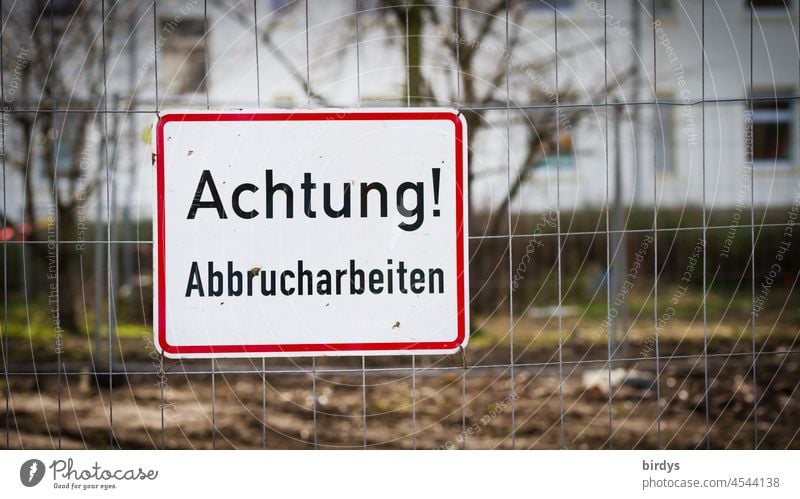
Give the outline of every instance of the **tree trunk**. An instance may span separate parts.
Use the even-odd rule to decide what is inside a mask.
[[[78,334],[84,331],[81,325],[81,319],[85,313],[84,309],[83,292],[80,283],[86,281],[81,275],[80,252],[76,249],[76,244],[61,244],[59,248],[59,310],[61,326],[66,333]],[[58,210],[59,230],[59,239],[73,241],[77,237],[75,228],[77,215],[76,210],[68,207],[59,206]]]

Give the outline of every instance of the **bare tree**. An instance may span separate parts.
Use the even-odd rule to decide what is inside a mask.
[[[2,220],[5,225],[24,229],[25,240],[71,241],[77,238],[79,221],[89,217],[80,216],[88,200],[97,195],[106,178],[106,165],[97,149],[97,130],[103,131],[108,125],[104,121],[106,75],[104,66],[105,48],[111,41],[118,25],[132,13],[130,5],[118,4],[100,12],[100,5],[89,2],[54,2],[40,1],[4,3],[3,55],[4,89],[3,107],[4,157],[9,183],[14,176],[22,181],[22,192],[7,193],[8,198],[21,199],[21,209],[2,212]],[[85,318],[81,282],[79,252],[62,250],[56,259],[53,246],[46,244],[29,244],[24,247],[37,262],[58,263],[58,319],[65,332],[80,332]]]
[[[557,89],[551,84],[556,67],[556,55],[549,51],[534,51],[525,46],[527,36],[522,28],[530,3],[523,0],[453,0],[449,6],[425,0],[359,0],[358,4],[361,30],[383,30],[386,34],[386,50],[396,49],[407,64],[404,100],[415,106],[458,106],[468,122],[468,144],[474,145],[484,131],[492,127],[505,128],[505,108],[512,108],[511,124],[516,130],[524,130],[523,148],[514,154],[522,159],[519,169],[514,169],[505,193],[494,206],[481,207],[472,199],[475,185],[483,175],[507,171],[506,157],[497,157],[497,165],[480,172],[472,168],[468,173],[470,199],[468,203],[473,233],[501,234],[516,229],[508,226],[510,205],[518,199],[521,190],[548,156],[555,155],[560,140],[591,111],[589,107],[555,106],[559,102],[573,102],[583,97],[595,102],[605,95],[614,93],[633,73],[633,69],[617,73],[608,83],[599,73],[593,88],[576,88],[574,83],[560,81]],[[272,40],[270,25],[259,27],[259,39],[317,105],[325,106],[336,99],[316,92],[306,79],[302,65],[294,63]],[[560,48],[557,57],[561,61],[584,53],[603,44],[602,38]],[[252,25],[252,13],[245,7],[230,1],[230,10],[242,23]],[[453,77],[443,83],[442,66],[452,67]],[[493,275],[497,268],[488,268],[485,275]],[[474,153],[471,146],[469,153],[470,165]],[[398,46],[392,42],[396,39],[403,40]]]

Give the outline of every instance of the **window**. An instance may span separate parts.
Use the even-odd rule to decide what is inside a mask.
[[[46,0],[46,4],[42,13],[47,22],[52,22],[54,29],[59,33],[63,33],[74,18],[84,15],[91,15],[94,7],[88,4],[83,6],[81,0]]]
[[[655,123],[654,131],[655,167],[656,171],[663,172],[669,172],[673,170],[673,140],[674,136],[673,131],[674,126],[673,117],[674,111],[671,106],[664,106],[655,109],[654,123]]]
[[[204,34],[204,23],[202,19],[184,19],[180,21],[169,19],[161,21],[160,35],[164,41],[161,47],[159,72],[160,80],[159,84],[170,94],[183,95],[187,94],[205,92],[207,88],[206,69],[206,54],[207,46]]]
[[[793,118],[794,110],[791,100],[760,100],[753,103],[752,124],[752,158],[754,166],[773,166],[780,163],[788,162],[791,158],[791,151],[793,139]]]
[[[745,6],[749,11],[751,3],[754,9],[775,10],[786,10],[791,0],[745,0]]]
[[[63,17],[72,17],[78,10],[81,6],[81,0],[49,0],[46,5],[46,8],[49,14],[56,18]]]

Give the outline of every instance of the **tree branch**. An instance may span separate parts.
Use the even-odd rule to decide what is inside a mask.
[[[328,105],[327,100],[320,94],[314,91],[310,86],[310,84],[298,67],[294,65],[287,55],[274,43],[268,31],[260,28],[256,24],[255,28],[261,42],[271,50],[269,55],[273,55],[277,60],[289,73],[291,78],[295,80],[301,87],[305,93],[322,105]],[[240,2],[233,5],[228,4],[230,12],[244,25],[248,27],[253,27],[253,19],[244,12],[240,7]]]

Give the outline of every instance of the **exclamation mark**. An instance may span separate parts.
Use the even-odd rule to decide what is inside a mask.
[[[434,205],[438,207],[439,201],[439,196],[440,174],[440,168],[433,168],[432,171],[433,184],[434,196]],[[440,215],[440,211],[437,207],[433,211],[433,216],[437,217]]]

